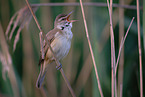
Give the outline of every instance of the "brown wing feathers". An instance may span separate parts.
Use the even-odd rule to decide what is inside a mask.
[[[47,39],[49,42],[51,44],[55,38],[55,34],[58,32],[62,32],[58,29],[56,28],[50,31],[46,34]],[[44,51],[44,58],[45,58],[47,51],[49,48],[46,42],[44,41],[43,47]],[[42,55],[40,51],[40,53],[39,64],[37,65],[39,65],[44,62],[44,59],[42,59]]]

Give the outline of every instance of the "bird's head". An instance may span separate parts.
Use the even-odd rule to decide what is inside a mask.
[[[62,30],[68,27],[71,28],[72,28],[72,22],[78,21],[76,20],[69,20],[69,18],[72,12],[70,12],[70,13],[66,15],[67,14],[60,14],[56,17],[55,21],[54,26],[57,27],[57,28]]]

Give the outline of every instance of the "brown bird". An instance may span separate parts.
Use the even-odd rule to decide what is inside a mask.
[[[49,42],[55,54],[57,59],[60,60],[64,58],[68,53],[70,49],[71,45],[71,39],[72,41],[73,34],[71,30],[72,26],[72,22],[74,22],[77,20],[69,20],[69,18],[72,12],[71,11],[68,15],[64,14],[61,14],[56,17],[54,25],[54,29],[53,29],[46,34],[47,39]],[[40,70],[40,72],[36,83],[36,87],[40,88],[45,77],[46,71],[47,73],[47,69],[50,63],[51,64],[54,60],[54,58],[52,53],[44,39],[43,47],[44,55],[44,59],[42,59],[42,54],[41,56],[42,51],[40,54],[39,65],[41,65]]]

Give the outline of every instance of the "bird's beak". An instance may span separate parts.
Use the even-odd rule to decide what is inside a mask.
[[[67,16],[66,20],[69,22],[75,22],[79,20],[69,20],[69,18],[73,11],[71,11]]]

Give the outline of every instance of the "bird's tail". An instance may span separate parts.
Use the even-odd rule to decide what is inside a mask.
[[[47,69],[45,65],[45,61],[44,64],[41,64],[40,71],[36,84],[37,89],[38,88],[41,88],[41,86],[44,80],[45,76],[47,70],[45,69]]]

